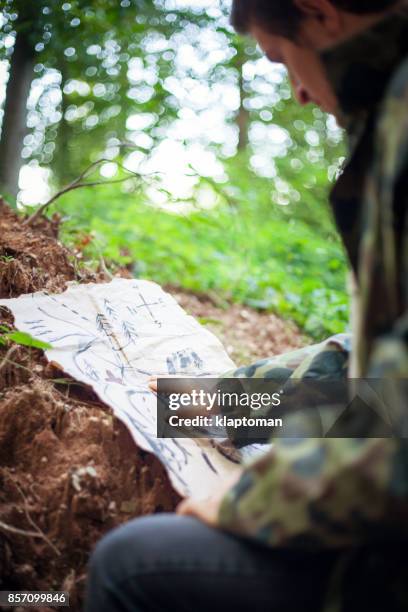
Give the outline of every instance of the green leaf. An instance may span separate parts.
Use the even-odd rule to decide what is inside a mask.
[[[198,320],[198,322],[202,325],[207,325],[211,324],[218,325],[222,325],[222,321],[218,319],[207,317],[200,317],[196,319]]]
[[[6,335],[7,339],[17,344],[24,346],[41,349],[45,350],[53,348],[51,344],[47,343],[35,338],[28,333],[19,331],[15,331]]]

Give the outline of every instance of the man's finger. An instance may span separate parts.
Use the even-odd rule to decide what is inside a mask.
[[[152,392],[157,392],[158,378],[157,376],[151,376],[148,381],[148,386]]]
[[[187,498],[179,503],[176,509],[176,513],[182,515],[187,515],[191,513],[194,506],[194,504],[191,499]]]
[[[148,379],[148,386],[152,391],[157,392],[158,388],[158,382],[159,378],[162,379],[167,379],[176,378],[181,379],[178,386],[180,392],[191,392],[191,381],[187,378],[185,382],[182,381],[180,375],[151,375]]]

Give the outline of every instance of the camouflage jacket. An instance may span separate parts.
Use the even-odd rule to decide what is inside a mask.
[[[353,349],[356,363],[355,375],[376,378],[408,378],[408,256],[407,213],[408,191],[408,18],[403,12],[389,17],[365,32],[323,54],[322,58],[339,100],[339,122],[348,133],[349,157],[343,172],[332,192],[331,204],[358,286],[360,297]],[[242,477],[223,499],[219,515],[219,525],[227,530],[261,541],[271,546],[335,547],[345,551],[355,545],[375,545],[382,540],[399,542],[408,535],[408,440],[401,438],[315,438],[305,439],[276,439],[270,452],[245,468]]]

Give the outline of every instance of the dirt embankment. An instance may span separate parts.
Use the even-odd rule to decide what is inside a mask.
[[[20,347],[0,346],[0,590],[68,590],[71,595],[71,610],[80,610],[84,591],[87,559],[90,551],[101,536],[113,527],[135,516],[166,510],[173,510],[178,500],[160,463],[153,457],[135,446],[127,430],[98,399],[91,390],[74,382],[47,362],[39,350]],[[0,297],[12,297],[42,289],[55,292],[63,291],[67,281],[100,282],[107,280],[102,273],[97,275],[77,268],[75,256],[57,241],[58,223],[42,220],[33,228],[28,228],[4,203],[0,203]],[[0,312],[0,324],[12,325],[12,316],[2,308]]]

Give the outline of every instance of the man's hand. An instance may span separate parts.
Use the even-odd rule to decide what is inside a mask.
[[[176,512],[180,515],[195,517],[204,523],[212,527],[217,527],[218,523],[218,517],[219,509],[221,504],[222,496],[215,496],[202,501],[197,501],[191,498],[188,498],[182,501],[178,506]]]
[[[237,470],[233,477],[223,484],[217,494],[205,500],[198,501],[191,498],[188,498],[182,501],[178,506],[176,510],[177,514],[187,516],[193,516],[209,526],[214,527],[218,527],[218,516],[221,504],[223,499],[226,494],[233,486],[237,482],[241,475],[241,470]]]

